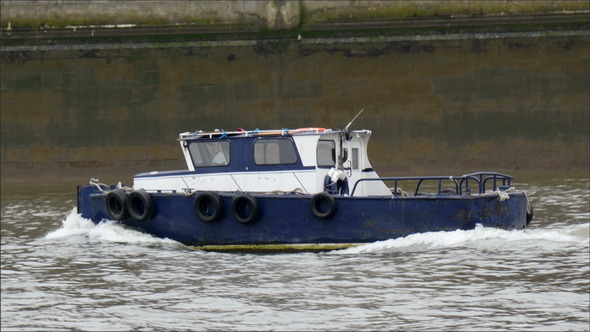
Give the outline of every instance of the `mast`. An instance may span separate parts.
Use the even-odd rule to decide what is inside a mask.
[[[343,131],[338,132],[339,144],[339,152],[337,165],[337,169],[339,170],[343,170],[344,154],[344,148],[343,146],[344,140],[351,125],[356,119],[364,110],[364,108],[363,107],[345,127]]]

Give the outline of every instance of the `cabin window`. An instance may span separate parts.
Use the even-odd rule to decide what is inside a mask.
[[[296,163],[298,159],[297,153],[293,142],[287,138],[280,138],[276,139],[259,139],[254,142],[254,160],[257,165],[269,165],[292,164]]]
[[[351,149],[352,153],[352,162],[351,160],[352,165],[352,169],[358,170],[359,168],[359,149],[357,148],[353,148]]]
[[[317,162],[318,167],[331,167],[335,166],[335,142],[331,140],[319,140],[318,143],[316,152]]]
[[[202,167],[225,166],[229,164],[230,160],[230,145],[229,141],[222,141],[217,140],[215,141],[202,141],[190,142],[189,149],[190,154],[195,167]]]

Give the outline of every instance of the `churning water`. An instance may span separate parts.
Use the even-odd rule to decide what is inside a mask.
[[[158,239],[109,222],[96,226],[75,213],[75,188],[48,187],[2,189],[2,280],[1,331],[36,330],[384,330],[588,330],[590,321],[589,286],[589,179],[577,178],[515,183],[527,191],[535,210],[535,218],[529,229],[517,231],[480,228],[474,230],[418,234],[338,251],[319,253],[286,253],[268,254],[204,252],[188,248],[174,241]]]

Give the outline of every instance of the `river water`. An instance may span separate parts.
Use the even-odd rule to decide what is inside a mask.
[[[2,189],[1,270],[2,276],[1,331],[60,330],[116,331],[122,330],[479,330],[589,330],[589,286],[589,178],[583,176],[529,177],[523,182],[516,178],[513,184],[527,191],[535,210],[535,219],[528,230],[512,231],[483,228],[467,231],[424,233],[343,250],[320,253],[284,253],[268,254],[204,252],[188,248],[173,241],[159,239],[109,223],[97,226],[75,214],[75,187],[56,185],[20,186],[5,185]]]

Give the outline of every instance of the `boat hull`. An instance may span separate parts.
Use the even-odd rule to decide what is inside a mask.
[[[323,218],[315,215],[311,206],[313,195],[290,194],[276,195],[251,195],[258,206],[258,217],[249,222],[237,222],[232,204],[238,193],[219,193],[221,213],[218,220],[205,222],[198,217],[195,209],[196,195],[187,195],[180,193],[153,193],[149,195],[153,204],[153,212],[147,221],[138,221],[128,216],[118,222],[142,230],[155,236],[175,240],[189,246],[205,248],[238,248],[265,246],[281,248],[286,245],[307,249],[323,245],[327,248],[337,248],[401,237],[415,233],[474,229],[477,224],[509,230],[527,228],[528,199],[523,191],[511,191],[508,198],[496,192],[477,195],[423,196],[397,197],[358,197],[334,196],[335,207],[332,215]],[[106,203],[107,194],[95,186],[80,186],[78,190],[78,213],[96,223],[112,219]]]

